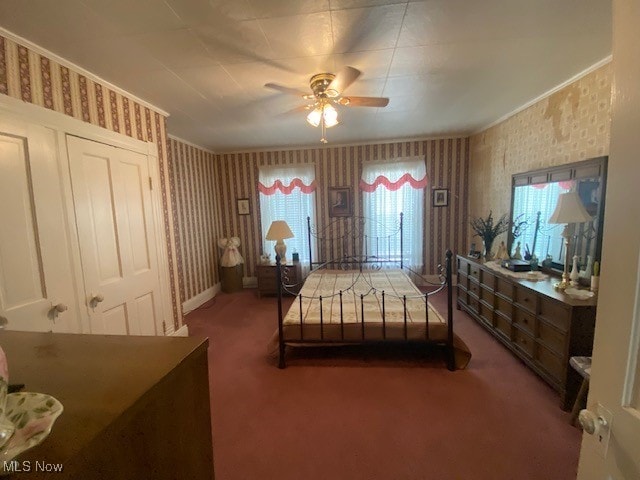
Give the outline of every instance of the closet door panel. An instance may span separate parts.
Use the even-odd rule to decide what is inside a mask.
[[[74,202],[76,210],[78,234],[92,331],[98,333],[157,334],[157,326],[162,323],[159,299],[159,273],[157,264],[155,231],[152,217],[147,157],[140,154],[74,137],[68,137],[69,156]]]
[[[20,309],[27,315],[41,315],[47,311],[46,292],[44,281],[44,272],[37,239],[37,229],[26,145],[26,139],[0,135],[0,160],[2,164],[2,175],[0,175],[0,211],[0,249],[0,300],[3,311],[7,313]]]
[[[15,120],[0,119],[0,226],[0,320],[9,330],[79,332],[81,328],[78,319],[67,228],[62,195],[55,136],[51,130]]]

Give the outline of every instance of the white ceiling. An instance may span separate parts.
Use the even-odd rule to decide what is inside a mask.
[[[74,63],[170,113],[169,133],[216,151],[297,146],[319,146],[320,132],[304,122],[305,113],[279,115],[306,101],[262,87],[268,81],[305,90],[313,73],[337,71],[346,64],[364,72],[346,93],[352,95],[390,97],[387,108],[340,108],[340,125],[328,130],[329,145],[469,133],[488,125],[605,58],[611,53],[611,0],[431,0],[419,2],[371,0],[0,0],[0,25]]]

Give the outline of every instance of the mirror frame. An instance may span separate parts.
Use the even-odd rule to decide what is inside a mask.
[[[513,245],[513,223],[515,191],[516,187],[536,184],[595,178],[599,178],[601,183],[601,200],[598,209],[598,216],[596,240],[594,259],[600,260],[601,256],[604,221],[604,211],[605,205],[608,156],[601,156],[582,161],[525,172],[512,175],[510,215],[510,227],[508,233],[508,245]],[[552,262],[552,270],[562,272],[564,268],[563,264]]]

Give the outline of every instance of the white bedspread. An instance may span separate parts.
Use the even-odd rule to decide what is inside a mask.
[[[436,310],[428,303],[425,309],[425,296],[402,270],[357,271],[346,271],[326,270],[312,273],[308,276],[300,293],[303,297],[302,304],[303,324],[320,324],[320,299],[322,295],[322,320],[325,325],[340,323],[340,299],[339,292],[342,291],[342,317],[345,324],[362,323],[362,303],[364,303],[364,323],[382,323],[382,292],[385,292],[384,306],[386,323],[404,323],[404,313],[403,296],[406,296],[407,324],[419,323],[424,325],[427,312],[429,324],[444,324],[445,322]],[[284,325],[300,325],[300,301],[296,298],[284,320]]]

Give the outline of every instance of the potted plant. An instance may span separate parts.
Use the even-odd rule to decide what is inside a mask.
[[[487,218],[478,217],[471,220],[470,224],[475,233],[475,236],[481,237],[484,245],[484,256],[485,260],[491,260],[492,256],[491,252],[493,243],[497,236],[507,231],[509,227],[509,221],[506,214],[501,216],[495,223],[491,210]]]

